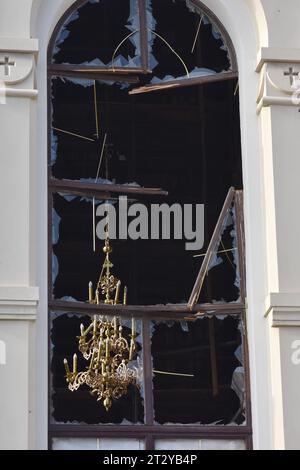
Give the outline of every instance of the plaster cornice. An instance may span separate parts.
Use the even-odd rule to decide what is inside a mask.
[[[289,63],[300,63],[300,48],[284,48],[266,47],[262,47],[259,51],[257,57],[257,63],[256,72],[261,72],[262,68],[265,63],[280,63],[284,64]]]
[[[39,289],[36,287],[0,287],[0,320],[35,320],[37,315],[37,307],[39,299]]]
[[[266,310],[265,317],[271,316],[271,323],[273,327],[300,327],[300,293],[270,293],[266,300]]]
[[[39,48],[39,44],[37,39],[30,38],[8,37],[0,37],[0,52],[4,52],[33,53],[37,53]]]

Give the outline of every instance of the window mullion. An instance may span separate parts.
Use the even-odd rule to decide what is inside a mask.
[[[144,398],[145,420],[145,425],[153,425],[154,421],[153,396],[152,362],[151,347],[151,341],[150,320],[144,319],[142,320],[143,330],[143,368],[144,390]]]
[[[154,450],[155,450],[155,443],[154,436],[151,434],[147,434],[145,437],[145,450],[149,451]]]
[[[239,255],[238,259],[238,263],[240,279],[240,288],[241,298],[244,300],[246,297],[246,283],[245,260],[245,241],[244,229],[243,206],[243,191],[236,191],[235,196],[235,213],[236,223],[237,239],[238,255]]]
[[[141,53],[142,67],[146,73],[150,72],[149,67],[149,60],[148,37],[147,17],[146,4],[146,0],[138,0],[139,7],[140,25],[140,35]]]

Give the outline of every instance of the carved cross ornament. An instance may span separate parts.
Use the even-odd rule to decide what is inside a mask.
[[[284,76],[286,76],[290,78],[290,85],[293,86],[294,84],[295,77],[297,77],[299,76],[299,72],[296,71],[292,68],[294,67],[289,67],[289,69],[288,71],[284,71]]]
[[[22,82],[32,73],[34,64],[34,58],[33,54],[29,53],[10,52],[0,52],[0,81],[12,85],[17,84]]]
[[[35,64],[39,49],[38,40],[33,38],[9,37],[0,38],[0,94],[1,104],[7,104],[6,97],[20,97],[35,98],[38,93],[35,87]]]
[[[10,75],[10,68],[16,66],[16,65],[15,61],[10,60],[10,58],[6,56],[5,55],[4,60],[0,61],[0,66],[4,67],[4,75],[7,77],[11,76]]]
[[[300,103],[300,61],[292,63],[285,62],[267,61],[257,70],[260,74],[260,82],[257,103],[257,111],[259,114],[263,107],[270,106],[284,106],[299,107]]]

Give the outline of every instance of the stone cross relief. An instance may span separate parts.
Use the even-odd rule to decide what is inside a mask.
[[[297,72],[292,68],[294,67],[289,67],[289,70],[283,72],[284,76],[286,76],[290,78],[290,85],[293,86],[294,84],[295,77],[297,77],[299,76],[299,72]]]
[[[4,60],[0,61],[0,66],[4,66],[4,73],[5,77],[9,77],[10,76],[11,68],[12,67],[16,66],[16,64],[15,62],[10,60],[10,58],[6,56],[5,58],[4,56]]]

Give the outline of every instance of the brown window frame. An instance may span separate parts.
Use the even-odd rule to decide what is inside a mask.
[[[51,312],[70,312],[77,314],[117,313],[122,317],[134,315],[142,320],[145,393],[145,425],[124,425],[51,424],[51,395],[52,391],[49,386],[48,426],[49,432],[49,446],[51,450],[53,438],[66,437],[109,437],[120,438],[128,437],[145,439],[145,450],[154,450],[155,439],[174,438],[185,438],[228,439],[244,440],[247,449],[252,449],[252,426],[250,392],[250,382],[246,316],[245,252],[243,213],[243,192],[231,190],[231,197],[235,199],[237,238],[239,253],[239,265],[241,281],[241,301],[235,303],[197,304],[194,293],[201,288],[197,279],[190,299],[187,304],[176,304],[144,306],[140,305],[128,306],[91,305],[83,302],[69,302],[52,299],[52,196],[57,192],[95,197],[105,200],[112,194],[134,195],[138,197],[149,196],[167,196],[167,192],[160,188],[139,188],[122,185],[108,185],[56,179],[51,176],[51,81],[53,77],[73,76],[77,78],[102,79],[138,83],[140,74],[150,73],[148,66],[148,50],[145,0],[139,0],[140,14],[142,69],[122,68],[108,68],[53,64],[52,59],[54,44],[61,27],[70,14],[86,3],[86,0],[77,0],[64,14],[55,28],[48,49],[48,281],[49,381],[50,385],[50,351]],[[244,326],[242,339],[245,361],[245,374],[246,426],[160,425],[154,424],[151,354],[150,320],[168,319],[194,321],[199,315],[217,316],[221,313],[240,316]],[[236,55],[229,35],[216,16],[198,0],[189,0],[198,8],[218,27],[228,48],[232,67],[231,71],[210,76],[173,81],[163,84],[145,88],[136,92],[148,92],[171,87],[182,87],[202,84],[231,79],[238,79]],[[206,266],[209,249],[201,265]],[[200,268],[199,277],[203,276],[203,269]],[[220,226],[215,228],[218,235]]]
[[[144,439],[146,450],[154,450],[154,443],[156,439],[173,438],[182,438],[231,439],[244,440],[247,449],[252,449],[252,434],[249,365],[247,337],[245,296],[244,257],[244,232],[238,229],[237,234],[240,264],[241,290],[241,301],[233,303],[203,304],[175,304],[142,306],[138,305],[117,306],[103,305],[99,306],[80,302],[71,302],[52,299],[52,273],[49,269],[49,334],[51,330],[51,312],[64,312],[79,315],[109,314],[116,313],[122,318],[134,316],[142,321],[144,385],[145,389],[144,405],[145,411],[145,424],[129,425],[73,424],[51,424],[51,391],[49,387],[49,448],[51,448],[52,439],[56,437],[112,437],[116,438],[133,437]],[[245,361],[245,403],[246,425],[234,426],[173,425],[160,425],[154,424],[153,390],[152,377],[150,322],[154,320],[177,320],[194,321],[200,316],[206,315],[212,318],[220,314],[237,315],[242,321],[243,326],[242,337],[243,350]],[[235,191],[232,187],[227,197],[219,221],[222,221],[234,198],[235,199],[236,219],[237,228],[243,229],[242,191]],[[50,186],[49,199],[49,266],[51,266],[52,252],[52,229],[51,223],[52,205],[52,195],[61,189],[57,186]],[[78,193],[78,188],[73,188],[73,194],[90,195],[89,191]],[[215,234],[216,238],[220,232],[221,224],[217,223]],[[201,265],[205,265],[205,259],[209,260],[210,247]],[[49,336],[49,366],[51,359],[50,334]],[[199,289],[199,283],[197,278],[193,291]],[[106,200],[109,195],[105,194],[102,198]],[[200,268],[200,278],[204,270]],[[49,384],[50,382],[50,366],[49,368]]]

